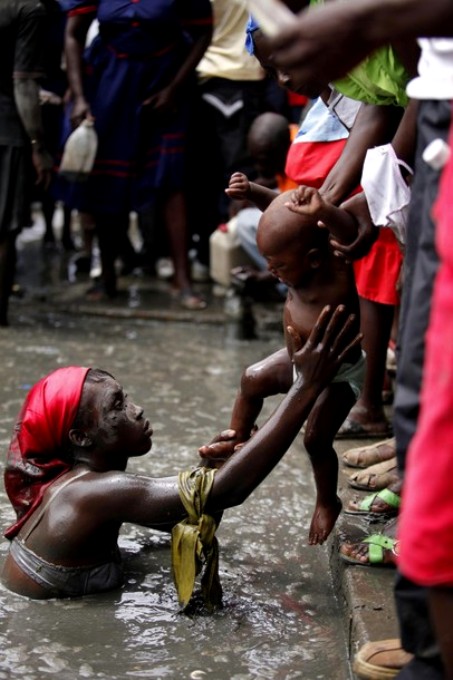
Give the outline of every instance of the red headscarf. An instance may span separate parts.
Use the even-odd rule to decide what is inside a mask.
[[[68,441],[68,436],[78,409],[84,382],[89,368],[71,366],[58,369],[48,375],[33,386],[24,402],[15,426],[8,453],[4,478],[6,491],[17,515],[17,521],[5,531],[5,535],[9,540],[13,538],[41,502],[45,489],[58,477],[71,468],[71,463],[64,456]]]

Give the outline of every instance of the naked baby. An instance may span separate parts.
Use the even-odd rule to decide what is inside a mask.
[[[265,397],[289,391],[297,375],[292,359],[294,346],[306,341],[323,306],[343,305],[348,313],[354,314],[358,333],[360,323],[359,304],[352,266],[343,259],[335,256],[329,241],[331,234],[338,241],[348,242],[353,240],[357,232],[355,220],[345,211],[326,203],[315,189],[300,186],[297,190],[279,195],[263,213],[258,227],[257,242],[260,251],[267,261],[269,269],[288,289],[283,316],[285,346],[263,360],[245,369],[234,405],[229,427],[235,434],[231,441],[215,443],[200,448],[199,452],[208,465],[215,465],[231,456],[252,434]],[[333,443],[335,435],[359,396],[364,374],[365,360],[360,347],[355,347],[343,364],[333,381],[324,389],[315,402],[308,417],[304,437],[304,444],[311,461],[316,488],[316,502],[309,532],[309,544],[322,544],[330,533],[341,510],[341,502],[337,494],[338,462]]]

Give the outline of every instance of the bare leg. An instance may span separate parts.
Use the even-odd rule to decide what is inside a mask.
[[[16,250],[15,243],[17,235],[14,233],[7,236],[0,244],[0,326],[8,326],[8,311],[9,301],[13,285],[16,265]]]
[[[229,427],[236,432],[236,436],[226,443],[221,442],[200,448],[200,452],[209,466],[217,466],[233,454],[235,446],[243,443],[250,438],[266,397],[281,393],[286,393],[292,385],[292,367],[287,350],[283,348],[261,361],[247,368],[241,378],[241,383],[234,404]]]
[[[41,207],[44,219],[45,225],[44,243],[51,244],[55,244],[55,237],[53,229],[53,218],[55,210],[55,202],[52,198],[47,191],[43,191],[41,201]]]
[[[191,309],[202,309],[206,304],[203,299],[193,294],[190,273],[188,254],[188,243],[189,233],[188,229],[186,199],[182,191],[170,193],[165,199],[164,204],[164,216],[170,249],[175,271],[174,280],[175,286],[181,297],[181,303],[185,306]]]
[[[63,225],[61,242],[65,251],[72,251],[76,250],[74,242],[72,238],[71,228],[72,218],[72,209],[65,205],[63,205]]]
[[[307,421],[304,443],[311,460],[317,493],[316,503],[309,532],[309,545],[322,544],[331,532],[341,510],[341,502],[337,494],[338,472],[338,459],[332,444],[337,431],[349,412],[355,401],[354,395],[348,383],[337,383],[331,385],[321,393]]]
[[[359,399],[347,419],[361,425],[364,429],[377,433],[382,432],[382,437],[389,436],[389,426],[383,408],[382,395],[386,366],[387,349],[394,317],[394,306],[377,303],[360,297],[361,329],[364,335],[363,346],[367,356],[367,365],[363,389]]]
[[[175,283],[179,290],[191,289],[191,284],[189,271],[188,248],[188,233],[185,197],[182,192],[174,192],[166,198],[164,206],[164,217],[173,261],[175,269]]]
[[[100,214],[95,216],[96,228],[98,237],[102,269],[102,281],[105,295],[112,298],[117,294],[117,279],[115,267],[115,260],[119,253],[119,249],[123,239],[123,235],[127,229],[128,223],[128,214],[122,214],[117,215],[111,214]]]

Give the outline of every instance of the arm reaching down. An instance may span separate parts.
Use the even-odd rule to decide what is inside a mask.
[[[349,243],[355,240],[357,236],[357,224],[353,216],[344,210],[333,205],[326,201],[316,189],[306,186],[301,186],[291,193],[290,199],[285,205],[292,212],[314,218],[318,220],[318,226],[322,227],[326,227],[334,238],[344,243]]]

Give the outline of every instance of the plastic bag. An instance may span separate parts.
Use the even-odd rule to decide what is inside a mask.
[[[67,140],[64,148],[63,155],[59,170],[59,173],[71,181],[83,181],[88,178],[92,170],[97,152],[98,140],[94,125],[94,119],[85,119],[70,135]]]

